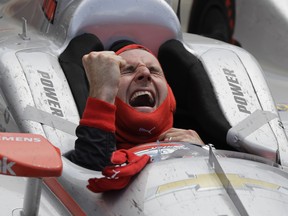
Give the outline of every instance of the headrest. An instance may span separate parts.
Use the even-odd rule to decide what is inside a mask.
[[[86,0],[84,1],[75,1],[69,7],[58,19],[57,14],[54,25],[50,29],[51,31],[65,28],[67,35],[66,41],[69,41],[76,36],[84,33],[84,32],[96,35],[102,42],[106,50],[116,41],[121,40],[131,40],[143,45],[149,49],[154,53],[157,53],[160,44],[164,43],[167,39],[178,38],[182,37],[181,26],[177,17],[172,8],[164,1],[147,0],[143,1],[135,0],[123,0],[119,1],[109,0]]]

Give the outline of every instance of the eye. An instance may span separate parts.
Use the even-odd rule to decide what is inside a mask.
[[[130,65],[131,66],[128,66],[124,68],[123,69],[121,72],[121,74],[127,74],[134,73],[136,69],[134,66]]]
[[[160,68],[152,66],[148,68],[150,69],[149,70],[151,74],[161,74],[162,72],[160,69]]]

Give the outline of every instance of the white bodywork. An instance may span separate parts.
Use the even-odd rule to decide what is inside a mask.
[[[227,143],[241,150],[264,157],[262,162],[243,154],[239,156],[218,152],[212,155],[213,151],[181,143],[179,148],[169,150],[161,149],[162,157],[147,166],[128,188],[122,191],[103,194],[95,194],[86,189],[87,179],[95,177],[101,177],[101,173],[84,169],[73,164],[63,156],[63,175],[57,179],[70,196],[87,215],[175,215],[269,215],[274,214],[283,215],[288,209],[287,199],[288,177],[286,170],[288,163],[288,145],[287,138],[261,68],[253,56],[243,49],[217,41],[194,35],[182,33],[180,23],[170,6],[161,0],[124,0],[118,5],[115,0],[49,1],[51,5],[57,3],[54,19],[48,20],[43,13],[44,1],[30,0],[21,0],[7,1],[1,0],[0,8],[0,132],[25,132],[43,135],[64,154],[73,149],[76,137],[74,131],[79,121],[79,115],[68,83],[57,59],[72,38],[85,32],[96,34],[106,48],[118,39],[133,39],[157,53],[160,45],[171,38],[182,41],[188,51],[198,57],[207,72],[224,115],[232,127],[227,136]],[[4,176],[0,175],[1,189],[0,202],[2,215],[20,215],[27,178]],[[45,186],[42,194],[39,215],[73,215],[75,212]],[[271,164],[261,163],[269,159]],[[146,152],[153,155],[153,149]],[[238,84],[232,88],[231,82]],[[281,165],[275,167],[274,162]],[[222,179],[224,172],[226,177]]]
[[[287,71],[288,65],[287,61],[288,43],[287,39],[288,27],[288,16],[287,18],[288,5],[286,0],[255,0],[251,1],[247,0],[236,0],[236,18],[234,38],[240,42],[242,47],[253,55],[260,64],[264,72],[268,85],[278,109],[282,122],[285,127],[286,133],[288,133],[288,97],[286,92],[288,91],[288,76]],[[182,31],[187,32],[193,0],[181,0],[180,10],[181,23]],[[166,1],[171,4],[175,12],[177,9],[179,1],[175,0]]]

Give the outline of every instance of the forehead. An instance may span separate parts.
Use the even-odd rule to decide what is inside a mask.
[[[140,63],[138,62],[146,63],[155,64],[160,66],[160,64],[155,56],[149,52],[145,50],[141,49],[132,49],[121,53],[120,56],[125,59],[128,63]]]

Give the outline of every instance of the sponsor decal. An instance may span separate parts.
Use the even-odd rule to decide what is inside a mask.
[[[41,142],[41,139],[36,137],[29,137],[15,136],[11,136],[7,135],[9,136],[0,136],[0,141],[7,142]]]
[[[226,76],[226,80],[227,80],[231,90],[234,97],[234,100],[236,103],[239,111],[247,114],[251,114],[251,112],[247,109],[247,105],[248,105],[246,100],[244,97],[244,95],[239,83],[239,82],[233,70],[231,70],[224,68],[223,71]]]
[[[144,132],[145,133],[152,134],[152,132],[155,128],[154,126],[153,128],[149,130],[144,128],[139,128],[139,132]]]
[[[8,161],[7,157],[2,157],[4,158],[0,159],[0,173],[5,174],[12,175],[16,176],[16,173],[12,170],[14,169],[12,169],[15,164],[15,162],[8,162]]]
[[[49,73],[38,70],[37,71],[41,76],[40,80],[44,90],[45,94],[46,95],[48,99],[48,103],[52,112],[52,114],[57,116],[62,117],[64,116],[62,111],[61,108],[58,97],[57,96],[53,83],[50,77]]]

